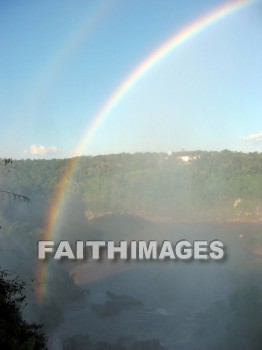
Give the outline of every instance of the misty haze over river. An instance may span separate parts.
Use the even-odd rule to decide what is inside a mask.
[[[76,282],[90,292],[80,304],[68,305],[65,312],[65,321],[61,324],[52,340],[55,344],[54,349],[59,347],[56,339],[77,334],[88,334],[92,341],[107,341],[114,342],[117,338],[128,337],[139,339],[158,339],[162,345],[173,349],[176,345],[180,349],[192,349],[192,343],[197,350],[204,340],[199,335],[200,319],[215,305],[219,302],[224,302],[241,283],[242,270],[245,264],[261,259],[250,252],[244,247],[241,241],[241,237],[258,228],[260,224],[234,223],[151,223],[137,218],[131,219],[136,231],[130,233],[130,217],[126,226],[124,217],[114,217],[94,220],[91,224],[98,228],[106,225],[109,229],[102,238],[117,241],[121,239],[130,240],[169,240],[173,242],[185,239],[191,242],[197,239],[211,241],[215,239],[222,241],[226,248],[226,257],[220,261],[215,261],[211,259],[207,261],[158,261],[128,262],[120,261],[110,262],[106,260],[99,262],[90,261],[89,263],[78,266],[71,271]],[[119,312],[102,316],[92,311],[92,305],[97,304],[103,305],[108,299],[106,291],[121,295],[130,296],[142,303],[142,307],[125,307]],[[221,323],[222,332],[226,332],[227,319],[221,320],[218,315],[212,327],[216,328]],[[215,331],[211,336],[213,344],[217,335]]]
[[[66,192],[54,226],[51,230],[49,224],[54,218],[51,204],[58,179],[68,163],[62,160],[42,161],[18,161],[17,168],[21,172],[7,171],[2,187],[31,197],[31,202],[18,202],[7,196],[1,203],[0,264],[2,269],[18,274],[19,279],[26,283],[27,306],[23,310],[23,315],[29,323],[43,324],[43,329],[48,339],[48,349],[53,350],[205,350],[260,350],[262,342],[261,334],[262,314],[262,285],[261,158],[260,154],[245,154],[225,151],[221,152],[197,152],[187,155],[196,158],[188,165],[179,160],[180,154],[126,154],[92,157],[80,157],[75,176]],[[76,241],[113,241],[117,245],[119,241],[156,241],[160,244],[166,240],[174,244],[183,239],[192,243],[197,240],[211,241],[219,239],[225,246],[225,257],[221,260],[208,259],[208,261],[185,260],[127,261],[102,259],[99,263],[89,258],[87,262],[49,259],[41,263],[37,258],[37,242],[48,237],[57,243],[61,240],[68,241],[74,246]]]

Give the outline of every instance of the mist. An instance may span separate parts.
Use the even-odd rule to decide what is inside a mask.
[[[148,154],[127,154],[79,158],[78,166],[62,203],[53,238],[57,242],[67,239],[73,246],[77,240],[112,240],[116,242],[137,240],[156,240],[160,244],[167,239],[173,242],[185,239],[191,242],[198,240],[212,241],[217,239],[224,243],[225,257],[220,261],[173,260],[157,261],[106,261],[76,261],[47,259],[44,263],[47,273],[44,282],[39,275],[39,262],[37,258],[37,242],[44,237],[51,202],[59,180],[57,174],[62,173],[67,161],[55,161],[16,162],[16,172],[2,178],[1,186],[29,196],[32,202],[26,203],[8,198],[1,200],[1,228],[0,233],[1,255],[0,265],[2,269],[11,271],[27,283],[28,304],[24,310],[24,316],[28,321],[42,323],[48,338],[48,349],[171,349],[261,349],[261,299],[262,291],[260,243],[261,231],[261,197],[257,194],[262,182],[258,179],[260,154],[241,154],[228,152],[203,152],[186,155],[192,157],[192,162],[186,163],[177,158],[182,155]],[[36,291],[44,287],[45,291],[40,300]],[[37,162],[42,172],[38,171]]]

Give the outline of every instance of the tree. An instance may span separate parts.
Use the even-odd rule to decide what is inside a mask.
[[[2,199],[6,196],[8,196],[10,200],[11,198],[16,199],[27,202],[30,202],[30,198],[26,196],[16,193],[8,191],[5,191],[0,189],[0,194]],[[10,158],[3,158],[5,159],[1,159],[0,165],[1,165],[8,169],[8,172],[10,172],[10,168],[13,168],[13,160]]]
[[[26,298],[25,293],[25,283],[18,280],[18,277],[12,277],[10,273],[0,270],[0,348],[14,350],[12,349],[29,350],[43,350],[47,349],[46,344],[46,338],[42,330],[42,326],[34,324],[29,324],[23,319],[22,312],[22,308],[24,307]]]
[[[43,350],[47,349],[46,344],[46,337],[40,325],[27,323],[23,318],[22,313],[22,309],[25,305],[25,283],[18,280],[17,276],[12,277],[11,273],[4,271],[0,268],[0,349],[21,350]],[[0,190],[0,195],[3,199],[6,195],[10,198],[21,200],[29,203],[31,199],[23,195],[8,191]],[[11,158],[1,160],[1,165],[8,167],[12,166],[13,162]]]

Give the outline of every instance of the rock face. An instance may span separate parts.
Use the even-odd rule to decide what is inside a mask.
[[[63,342],[63,349],[66,350],[76,349],[79,350],[166,350],[166,348],[162,346],[158,340],[154,339],[150,339],[137,341],[132,339],[118,339],[116,343],[111,343],[103,341],[100,341],[93,344],[90,341],[88,335],[83,335],[79,334],[70,338]]]
[[[129,308],[139,308],[143,307],[143,303],[139,301],[130,296],[124,295],[118,295],[107,290],[106,295],[106,297],[110,300],[108,300],[103,304],[92,304],[91,306],[91,310],[99,316],[102,317],[109,317],[115,315],[119,313],[124,309]]]
[[[88,335],[83,335],[79,334],[66,339],[63,343],[63,350],[68,350],[75,349],[82,350],[87,349],[91,349],[92,344]]]

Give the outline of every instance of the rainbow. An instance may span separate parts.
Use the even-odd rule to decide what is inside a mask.
[[[105,118],[111,113],[114,108],[122,99],[126,94],[149,70],[181,45],[213,25],[217,23],[227,16],[255,2],[257,0],[238,0],[228,2],[196,20],[172,36],[155,50],[132,71],[107,100],[88,126],[81,141],[76,148],[74,154],[77,155],[82,154],[87,144],[90,140],[94,133]],[[78,159],[78,156],[68,160],[66,167],[60,180],[50,205],[43,240],[51,240],[54,235],[59,216],[60,209],[65,197],[65,190],[74,173]],[[47,286],[46,280],[47,274],[47,263],[40,262],[38,266],[37,274],[39,283],[39,287],[37,291],[38,300],[43,300]]]

